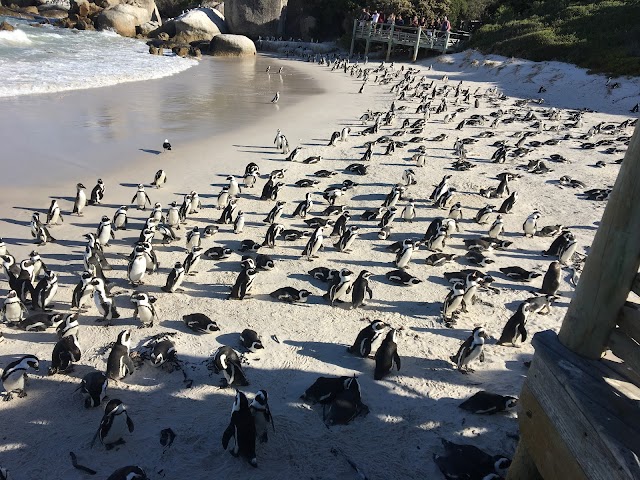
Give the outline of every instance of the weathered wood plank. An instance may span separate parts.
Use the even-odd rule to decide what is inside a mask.
[[[636,295],[640,296],[640,273],[638,273],[634,278],[631,288],[631,291]]]
[[[618,317],[618,325],[621,330],[630,337],[637,341],[640,341],[640,310],[635,309],[627,306],[623,306]]]
[[[611,331],[614,327],[618,314],[628,295],[630,287],[638,271],[640,264],[640,211],[637,207],[640,203],[640,184],[637,180],[640,176],[640,126],[636,126],[618,176],[594,239],[577,288],[562,325],[559,335],[560,341],[571,350],[592,359],[599,359],[604,351]]]
[[[522,439],[518,444],[516,451],[512,460],[511,466],[509,468],[506,480],[543,480],[537,468],[534,460],[531,456]]]
[[[640,345],[635,341],[623,332],[620,328],[616,328],[611,333],[609,340],[609,346],[611,350],[616,356],[620,358],[636,372],[640,372]]]

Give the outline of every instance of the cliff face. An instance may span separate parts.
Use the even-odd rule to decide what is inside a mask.
[[[235,34],[240,34],[255,38],[259,36],[278,36],[283,35],[285,21],[287,13],[287,6],[288,0],[227,0],[224,4],[225,17],[231,31]]]

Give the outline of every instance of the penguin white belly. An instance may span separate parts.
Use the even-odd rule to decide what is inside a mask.
[[[77,207],[78,213],[81,213],[85,206],[86,206],[87,200],[86,195],[83,190],[82,190],[78,192],[76,205]]]
[[[93,289],[88,287],[86,287],[83,291],[79,301],[78,303],[78,307],[79,309],[83,308],[86,303],[89,302],[90,297],[93,295]]]
[[[10,392],[20,390],[24,390],[25,382],[25,374],[24,370],[18,370],[7,377],[3,382],[3,386],[6,392]]]
[[[465,292],[463,298],[465,303],[467,307],[471,305],[476,294],[477,290],[477,286],[473,286],[469,287]]]
[[[100,232],[98,236],[98,242],[103,246],[108,244],[110,239],[110,227],[103,227],[100,231]]]
[[[462,359],[462,365],[464,365],[472,362],[477,359],[480,355],[482,351],[483,347],[483,345],[474,345],[473,348],[466,357]]]
[[[574,242],[561,252],[559,259],[562,264],[567,265],[571,260],[575,252],[577,247],[577,243]]]
[[[136,202],[138,207],[144,207],[146,202],[146,197],[144,192],[137,192],[136,197]]]
[[[335,290],[334,299],[335,300],[342,300],[347,295],[347,291],[351,285],[351,282],[345,282],[338,286],[339,287]]]
[[[56,294],[58,289],[58,284],[56,281],[47,292],[47,293],[44,300],[44,305],[45,307],[49,305],[52,301]]]
[[[144,276],[146,272],[147,262],[143,255],[135,258],[132,263],[129,272],[129,277],[130,281],[136,283],[141,281]]]
[[[184,272],[183,272],[178,275],[172,288],[171,291],[174,292],[181,287],[182,284],[184,280]]]
[[[179,220],[178,211],[175,209],[170,209],[167,216],[167,221],[168,225],[172,226],[176,226],[179,224]]]
[[[344,244],[343,248],[343,252],[345,250],[349,250],[354,241],[357,235],[353,234],[351,235],[350,235]]]
[[[524,225],[524,233],[529,236],[533,236],[534,235],[536,231],[536,227],[535,223],[530,221],[526,221]]]
[[[412,253],[412,249],[407,249],[398,259],[396,263],[397,267],[401,269],[406,267],[411,259]]]
[[[138,308],[138,319],[145,325],[149,325],[153,324],[154,316],[152,310],[146,305],[139,305]]]
[[[100,315],[105,316],[109,313],[110,309],[110,302],[108,299],[104,299],[101,295],[99,291],[95,290],[93,295],[95,304],[97,308]],[[108,309],[109,310],[105,310],[105,308]],[[103,306],[104,303],[104,308]]]
[[[23,316],[22,308],[18,302],[12,302],[5,305],[5,315],[6,321],[11,323],[18,322],[22,320]]]
[[[115,443],[122,439],[126,435],[128,428],[126,420],[127,418],[125,412],[114,416],[111,425],[111,426],[102,439],[103,444],[107,445]]]
[[[408,206],[403,210],[403,219],[408,221],[411,220],[415,217],[415,213],[413,208]]]
[[[323,241],[323,237],[319,236],[315,240],[310,249],[309,256],[313,256],[319,251],[321,246],[322,246]]]

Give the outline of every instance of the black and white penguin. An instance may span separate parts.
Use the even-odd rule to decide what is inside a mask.
[[[548,295],[541,296],[531,297],[525,300],[528,305],[528,309],[530,313],[535,314],[546,314],[550,313],[552,304],[557,298],[556,296]]]
[[[428,256],[425,261],[426,264],[432,266],[436,266],[436,267],[444,265],[446,263],[451,261],[458,256],[454,254],[435,253]]]
[[[127,272],[129,281],[131,285],[138,285],[143,284],[143,279],[147,270],[147,263],[144,246],[135,246],[133,258],[128,263]]]
[[[368,279],[372,276],[372,273],[366,270],[362,270],[357,278],[354,282],[351,290],[352,296],[352,304],[351,308],[358,308],[361,306],[365,306],[365,298],[367,294],[371,300],[373,296],[372,288],[370,288]]]
[[[523,230],[525,237],[531,237],[535,236],[538,230],[537,222],[541,216],[539,211],[535,211],[530,215],[529,215],[523,224]]]
[[[181,262],[176,262],[173,268],[167,278],[165,285],[161,289],[165,292],[170,293],[174,293],[179,290],[185,277],[185,270]]]
[[[493,223],[489,229],[488,234],[489,238],[496,239],[504,232],[504,223],[502,215],[498,215],[496,219]]]
[[[110,239],[115,239],[114,229],[112,227],[112,223],[108,216],[102,216],[101,221],[97,228],[95,236],[97,242],[103,247],[108,247]]]
[[[347,352],[361,356],[363,358],[367,358],[370,354],[372,349],[372,345],[382,332],[382,331],[389,325],[379,320],[374,320],[367,326],[360,331],[353,345],[347,348]]]
[[[50,233],[48,229],[39,219],[39,215],[36,211],[33,215],[32,223],[31,224],[32,234],[36,240],[35,240],[38,245],[44,245],[50,242],[56,242],[56,240]]]
[[[165,139],[163,143],[163,149],[166,153],[166,151],[171,151],[172,149],[172,147],[168,139]]]
[[[311,269],[308,273],[314,278],[324,282],[331,282],[338,277],[340,272],[334,269],[330,269],[326,267],[318,267]]]
[[[167,180],[167,176],[165,171],[161,169],[155,173],[154,179],[151,185],[157,188],[161,188],[166,182]]]
[[[234,223],[234,217],[238,208],[237,199],[233,198],[227,203],[222,212],[220,217],[217,222],[220,224],[230,224]]]
[[[170,340],[165,338],[164,340],[157,340],[151,343],[151,351],[149,354],[149,359],[155,367],[159,367],[168,362],[175,362],[177,351],[174,343]]]
[[[255,259],[257,269],[266,271],[271,270],[276,266],[272,258],[267,255],[263,254],[258,254]]]
[[[46,224],[50,226],[59,224],[64,222],[58,202],[54,198],[51,202],[47,215],[47,219]]]
[[[474,372],[467,365],[478,358],[480,362],[484,362],[484,354],[483,349],[487,335],[483,327],[477,327],[472,331],[472,335],[467,338],[462,344],[456,354],[450,357],[450,359],[457,367],[458,371],[463,373]]]
[[[11,290],[7,295],[2,308],[2,317],[9,325],[20,323],[27,315],[28,311],[26,307],[19,297],[16,291]]]
[[[141,467],[137,466],[125,466],[114,471],[106,480],[149,480],[149,478]]]
[[[505,199],[500,208],[498,211],[499,213],[508,214],[510,213],[518,198],[518,194],[515,190],[510,195],[510,196]]]
[[[127,215],[129,206],[121,206],[115,213],[112,221],[112,225],[114,230],[126,230],[128,221]]]
[[[559,261],[553,261],[549,266],[548,270],[544,276],[542,286],[540,292],[545,295],[555,296],[560,288],[560,283],[561,269]]]
[[[242,252],[258,251],[262,246],[262,244],[250,239],[245,239],[240,242],[240,246],[239,251]]]
[[[283,212],[286,201],[278,201],[274,207],[270,211],[264,221],[266,223],[271,223],[269,224],[277,223],[281,216]]]
[[[327,293],[323,295],[323,298],[329,302],[332,307],[337,303],[344,303],[343,297],[344,298],[350,293],[353,281],[353,272],[345,268],[344,268],[339,271],[338,277],[334,279],[332,284],[331,284]]]
[[[414,242],[408,238],[407,240],[403,241],[403,246],[401,250],[396,254],[395,264],[398,269],[406,269],[411,259],[412,255],[414,251]]]
[[[80,386],[76,390],[80,390],[84,397],[84,404],[85,408],[93,408],[99,406],[106,396],[106,391],[108,384],[108,377],[102,372],[95,371],[89,373],[82,378]]]
[[[237,352],[232,348],[228,346],[221,346],[214,352],[212,361],[213,371],[217,374],[222,372],[224,376],[221,383],[221,387],[223,388],[231,386],[247,386],[249,383],[241,366],[241,359]]]
[[[451,218],[457,221],[461,220],[463,217],[461,203],[457,201],[450,209],[448,216],[448,218]]]
[[[233,406],[229,425],[224,432],[222,438],[222,446],[226,450],[232,437],[235,441],[235,445],[231,451],[232,455],[237,456],[242,455],[247,459],[251,466],[258,467],[255,450],[256,432],[255,421],[250,408],[246,395],[238,390],[236,390],[236,396]],[[275,103],[279,94],[278,92],[272,103]]]
[[[5,391],[4,401],[10,401],[13,397],[13,393],[17,393],[19,398],[27,397],[27,394],[25,388],[27,376],[27,371],[32,367],[35,371],[39,371],[39,359],[33,355],[25,355],[19,359],[9,363],[3,371],[0,378]]]
[[[529,304],[526,302],[522,302],[515,313],[510,318],[507,322],[497,343],[499,345],[510,344],[516,348],[518,340],[523,343],[527,338],[526,323],[529,312]]]
[[[245,218],[243,210],[239,210],[234,221],[234,228],[233,230],[235,234],[238,234],[243,232],[245,223]]]
[[[246,329],[241,332],[240,337],[241,345],[248,350],[253,353],[257,352],[256,351],[264,348],[262,341],[259,336],[257,332],[251,329]]]
[[[274,248],[276,244],[276,239],[281,235],[284,230],[284,225],[277,223],[271,223],[268,228],[265,234],[265,238],[262,245],[270,248]]]
[[[397,214],[397,208],[394,206],[389,206],[385,211],[378,225],[379,228],[384,228],[392,224]]]
[[[480,209],[477,213],[475,219],[476,223],[482,224],[486,224],[489,219],[489,217],[496,207],[492,205],[486,205],[486,206]]]
[[[91,192],[89,202],[90,205],[96,205],[100,204],[104,198],[105,190],[105,186],[103,180],[98,178],[97,183]]]
[[[85,189],[86,188],[82,183],[78,183],[76,186],[77,191],[76,196],[74,201],[74,205],[72,213],[77,214],[81,216],[84,209],[87,204],[87,199]]]
[[[243,269],[239,274],[234,285],[233,286],[230,295],[226,298],[233,299],[242,300],[248,295],[250,295],[250,291],[252,287],[253,281],[257,272],[257,270],[253,268]]]
[[[310,211],[313,206],[313,201],[311,198],[311,194],[310,192],[305,195],[305,200],[299,203],[293,213],[293,217],[305,218]]]
[[[320,249],[323,248],[323,241],[324,235],[323,226],[319,225],[316,229],[312,235],[309,239],[302,253],[302,256],[306,256],[309,261],[311,261],[315,258],[318,258],[317,254]]]
[[[38,309],[46,311],[54,307],[51,303],[58,290],[58,276],[53,272],[48,269],[45,273],[45,277],[39,281],[34,290],[32,296],[32,307],[34,310]]]
[[[308,299],[312,292],[304,289],[299,290],[295,288],[291,287],[282,287],[270,293],[270,297],[289,303],[305,303]]]
[[[197,247],[201,246],[201,234],[200,230],[198,226],[194,226],[185,236],[186,240],[186,251],[187,253],[192,251],[193,247]]]
[[[258,438],[262,444],[268,442],[268,428],[270,423],[274,432],[275,430],[273,419],[268,402],[268,395],[266,390],[262,389],[256,393],[253,401],[251,402],[250,407],[251,413],[254,419],[257,439]]]
[[[132,303],[136,304],[134,311],[133,318],[140,320],[142,328],[150,327],[153,326],[154,319],[157,319],[157,314],[153,304],[157,300],[156,297],[151,297],[147,294],[142,292],[135,292],[130,296]]]
[[[351,246],[357,237],[360,226],[352,225],[345,228],[338,242],[334,243],[334,247],[340,252],[347,253],[351,253]]]
[[[465,257],[471,264],[481,266],[486,266],[490,264],[495,263],[495,261],[487,257],[480,252],[476,250],[469,250],[465,255]]]
[[[464,283],[455,283],[446,297],[441,308],[441,314],[446,326],[450,327],[455,323],[454,316],[461,308],[465,292]]]
[[[407,286],[411,286],[416,285],[422,283],[422,280],[414,276],[403,270],[394,270],[385,274],[386,278],[391,282]]]
[[[198,272],[195,269],[198,264],[200,263],[203,252],[203,247],[194,247],[188,254],[183,263],[185,275],[194,275]]]
[[[513,410],[517,405],[517,398],[515,397],[500,395],[485,391],[479,391],[471,397],[460,404],[458,407],[475,414],[494,414],[500,412]]]
[[[134,365],[130,356],[131,340],[131,331],[127,329],[120,332],[115,343],[112,348],[107,361],[107,368],[106,373],[109,378],[115,380],[120,380],[133,373],[135,369]]]
[[[380,380],[390,372],[395,364],[396,369],[399,371],[401,367],[401,361],[397,351],[397,345],[396,341],[397,337],[397,332],[395,329],[391,329],[376,352],[375,357],[376,364],[374,374],[374,380]]]
[[[182,316],[184,322],[190,329],[199,333],[210,333],[220,330],[218,324],[206,315],[201,313],[195,313]]]
[[[320,377],[299,397],[303,400],[314,404],[318,403],[325,404],[329,404],[335,399],[336,395],[346,389],[353,377],[341,376],[343,377]]]
[[[147,203],[151,206],[152,204],[150,199],[148,195],[145,191],[145,188],[143,184],[139,184],[137,187],[137,191],[130,202],[137,205],[138,210],[145,210]]]
[[[344,210],[335,222],[330,236],[342,236],[347,227],[347,223],[351,217],[349,211]]]
[[[280,93],[278,90],[275,95],[271,101],[271,103],[275,104],[276,103],[279,101],[280,97]]]
[[[562,265],[568,265],[572,262],[572,258],[577,248],[577,243],[575,239],[576,238],[572,238],[560,246],[558,253],[558,259]]]
[[[511,267],[503,267],[498,269],[508,277],[514,280],[524,282],[528,282],[532,280],[541,276],[542,274],[530,271],[518,266],[513,266]]]
[[[442,456],[435,454],[433,455],[434,461],[443,474],[448,479],[461,479],[498,480],[506,477],[507,470],[511,463],[510,460],[502,455],[490,455],[472,445],[455,444],[444,439],[441,440],[445,448],[446,454]]]
[[[128,415],[125,405],[118,399],[112,399],[106,405],[104,415],[102,419],[96,436],[99,436],[101,443],[109,450],[117,446],[125,443],[123,436],[134,431],[134,423]]]
[[[361,392],[359,383],[355,376],[347,379],[344,383],[344,389],[337,392],[324,418],[325,424],[328,426],[339,424],[347,424],[360,415],[365,415],[369,412],[369,408],[361,402]]]
[[[60,316],[52,315],[49,321],[52,327],[55,323],[56,333],[59,339],[73,335],[77,336],[79,330],[78,313],[73,314],[69,313],[65,314],[56,314]]]

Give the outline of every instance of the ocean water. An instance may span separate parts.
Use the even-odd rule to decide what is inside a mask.
[[[48,25],[36,27],[23,20],[10,19],[0,16],[0,22],[6,20],[17,28],[13,31],[0,31],[0,70],[2,77],[0,84],[0,97],[59,92],[108,86],[122,83],[160,78],[176,74],[197,64],[196,60],[177,57],[170,52],[162,56],[149,55],[147,44],[138,40],[122,37],[113,32],[107,31],[98,32],[56,28]]]

